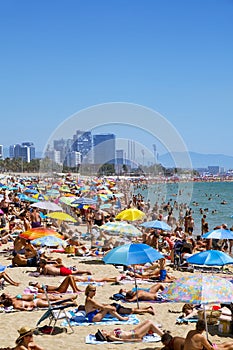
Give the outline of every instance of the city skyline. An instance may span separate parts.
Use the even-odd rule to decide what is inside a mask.
[[[233,103],[232,104],[233,76],[232,64],[233,56],[232,38],[233,30],[233,2],[228,0],[174,0],[123,1],[111,2],[104,0],[71,1],[58,0],[52,3],[44,0],[38,2],[14,0],[0,3],[1,60],[0,75],[2,145],[8,145],[26,140],[32,140],[38,150],[42,151],[53,133],[73,115],[90,107],[112,102],[125,102],[149,108],[162,115],[178,132],[189,152],[232,155],[231,138]],[[108,122],[115,122],[115,116],[110,114]],[[147,147],[147,135],[140,142]],[[217,135],[221,135],[221,142],[215,140]],[[136,124],[143,116],[134,118]],[[128,115],[123,119],[127,123]]]

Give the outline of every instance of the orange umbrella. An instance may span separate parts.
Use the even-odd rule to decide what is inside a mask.
[[[60,238],[62,238],[64,237],[57,232],[55,230],[43,227],[39,227],[37,228],[33,228],[21,233],[19,236],[23,238],[31,240],[46,236],[52,236]]]

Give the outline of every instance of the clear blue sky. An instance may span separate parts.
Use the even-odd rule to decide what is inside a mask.
[[[0,144],[7,146],[18,142],[33,141],[37,150],[42,150],[54,129],[72,115],[80,110],[97,104],[111,102],[130,102],[154,109],[162,115],[178,130],[190,151],[205,153],[221,153],[233,156],[233,0],[56,0],[0,0],[0,99],[1,131]]]

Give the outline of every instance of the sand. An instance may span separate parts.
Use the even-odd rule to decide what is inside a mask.
[[[48,350],[69,349],[87,350],[95,346],[86,344],[85,343],[85,337],[90,333],[95,333],[98,326],[75,326],[73,334],[69,334],[70,330],[68,328],[68,333],[63,333],[55,335],[37,335],[33,337],[36,343]],[[0,347],[9,346],[13,347],[15,340],[18,336],[17,329],[25,325],[34,327],[44,311],[20,311],[9,313],[0,313],[1,328],[0,337]],[[153,306],[156,313],[154,317],[148,314],[144,315],[138,315],[140,321],[149,319],[158,324],[162,325],[162,329],[170,330],[174,336],[186,336],[187,332],[195,327],[194,322],[187,325],[176,325],[176,318],[180,315],[175,313],[171,313],[167,310],[180,311],[184,303],[140,303],[140,305]],[[5,270],[16,281],[21,281],[20,287],[16,287],[6,284],[3,291],[6,291],[14,295],[23,292],[29,281],[37,281],[56,285],[63,277],[30,277],[27,271],[35,271],[35,268],[28,268],[16,267]],[[75,265],[81,269],[91,269],[94,276],[100,277],[105,276],[118,276],[119,272],[116,268],[110,265],[105,265],[98,262],[90,261],[83,263],[79,262],[81,258],[68,257],[64,254],[53,253],[53,256],[61,256],[66,266],[71,266]],[[122,286],[113,285],[110,283],[106,283],[102,286],[97,287],[96,299],[100,302],[110,303],[112,302],[109,298],[113,293],[117,293]],[[127,349],[160,349],[162,346],[161,341],[156,343],[127,343]],[[227,336],[216,335],[216,327],[209,327],[211,340],[217,343],[231,339]],[[125,349],[126,344],[110,344],[96,345],[94,349],[117,349],[121,350]],[[2,252],[0,255],[0,264],[4,265],[8,265],[12,262]],[[83,304],[85,298],[84,293],[80,293],[77,300],[77,304]],[[189,273],[185,272],[178,272],[171,269],[169,271],[177,277]],[[116,328],[116,326],[101,326],[100,329],[106,328],[108,330]],[[125,285],[128,290],[133,286],[133,282]],[[85,231],[85,226],[79,226],[79,230]],[[132,329],[132,326],[126,324],[125,329]],[[127,305],[136,307],[136,303],[126,304]],[[1,245],[0,250],[4,249],[7,245]],[[43,325],[49,323],[44,321]],[[84,290],[85,287],[80,287]]]

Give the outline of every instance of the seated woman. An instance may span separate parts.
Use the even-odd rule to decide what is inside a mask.
[[[119,314],[114,306],[107,304],[102,304],[97,302],[93,299],[96,292],[96,287],[92,286],[94,285],[89,284],[86,288],[85,293],[86,297],[85,304],[85,311],[89,322],[98,322],[102,320],[107,313],[109,313],[113,316],[115,317],[119,320],[128,320],[128,317],[124,317]]]
[[[125,300],[129,302],[133,302],[138,300],[140,301],[144,301],[157,300],[157,294],[159,290],[163,291],[165,289],[164,288],[163,284],[159,283],[154,285],[150,288],[138,288],[136,293],[136,288],[131,289],[133,290],[128,291],[124,289],[120,289],[119,293],[121,294],[125,294]]]
[[[33,341],[33,336],[34,330],[29,327],[22,327],[18,330],[19,336],[15,341],[16,343],[16,347],[15,347],[11,350],[21,350],[28,349],[39,350],[43,350],[45,349],[38,345]]]
[[[148,320],[147,320],[139,324],[133,329],[129,331],[125,331],[120,328],[117,328],[112,331],[107,332],[109,331],[102,330],[101,332],[105,339],[101,339],[103,340],[112,341],[118,341],[120,340],[126,342],[138,342],[142,341],[144,336],[148,334],[152,334],[155,333],[159,335],[161,337],[163,333],[152,321]]]

